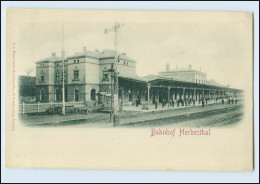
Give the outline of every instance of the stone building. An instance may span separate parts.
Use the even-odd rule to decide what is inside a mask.
[[[200,70],[198,70],[192,69],[192,65],[188,65],[190,66],[187,68],[181,68],[179,69],[176,65],[176,68],[171,70],[170,71],[170,66],[168,63],[166,66],[166,70],[161,72],[159,72],[159,76],[165,77],[169,77],[177,80],[190,82],[202,84],[206,84],[207,76],[208,75]]]
[[[62,101],[63,65],[64,64],[65,101],[96,101],[108,105],[110,104],[112,83],[111,70],[115,60],[114,56],[115,52],[111,50],[95,51],[89,51],[84,47],[82,52],[66,57],[63,51],[60,58],[54,53],[49,57],[36,62],[36,95],[37,101],[46,102],[58,102]],[[226,97],[231,94],[236,97],[241,96],[242,90],[230,88],[219,84],[212,80],[207,80],[206,73],[192,69],[191,65],[186,69],[179,69],[171,70],[169,65],[166,66],[166,71],[160,72],[158,76],[137,77],[136,72],[136,61],[130,58],[124,53],[118,53],[117,66],[119,85],[119,99],[120,105],[131,105],[135,103],[145,104],[149,104],[156,101],[160,103],[164,100],[168,101],[171,99],[193,99],[197,100],[203,97],[210,98],[221,98]]]
[[[79,101],[96,100],[102,96],[96,94],[109,94],[111,91],[111,78],[109,72],[109,70],[114,62],[114,51],[109,50],[105,50],[100,53],[97,49],[95,52],[87,50],[85,46],[82,51],[71,56],[64,57],[64,52],[62,53],[62,57],[58,57],[53,52],[51,56],[36,62],[36,74],[37,96],[37,100],[43,102],[54,101],[52,102],[62,101],[63,67],[63,62],[64,60],[65,96],[65,101]],[[119,72],[120,76],[129,77],[136,77],[136,61],[130,58],[124,53],[118,55],[117,71]]]

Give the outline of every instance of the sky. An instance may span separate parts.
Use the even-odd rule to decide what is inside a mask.
[[[8,33],[17,46],[16,50],[17,58],[18,73],[23,74],[27,71],[32,70],[31,75],[35,75],[35,62],[49,56],[54,52],[59,56],[61,55],[62,45],[62,24],[64,24],[64,44],[66,56],[82,51],[83,47],[93,51],[97,48],[100,52],[104,49],[113,49],[113,33],[104,34],[104,29],[112,27],[115,21],[125,24],[119,29],[118,38],[118,52],[124,52],[131,58],[137,61],[136,70],[138,76],[143,76],[151,74],[157,74],[165,69],[166,63],[170,64],[171,69],[177,68],[187,68],[190,63],[193,69],[201,70],[207,73],[207,79],[213,79],[221,84],[237,88],[251,80],[252,70],[252,27],[251,14],[243,12],[207,12],[157,11],[97,11],[75,10],[55,10],[25,9],[8,14],[11,10],[7,12],[8,26],[12,26],[12,31]]]

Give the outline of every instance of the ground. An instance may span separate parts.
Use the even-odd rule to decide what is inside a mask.
[[[236,104],[231,104],[213,103],[207,104],[203,108],[200,104],[196,104],[196,106],[170,107],[167,106],[163,108],[159,106],[157,110],[152,106],[150,106],[149,110],[141,110],[141,107],[136,108],[134,107],[128,107],[119,115],[120,119],[119,126],[122,127],[145,127],[168,126],[195,127],[206,127],[227,126],[231,126],[235,124],[241,120],[243,116],[243,104],[241,100]],[[75,114],[59,115],[44,115],[21,117],[20,118],[24,125],[28,126],[61,127],[65,126],[88,127],[113,127],[111,122],[109,122],[110,117],[109,113],[97,113],[87,114],[73,113]]]

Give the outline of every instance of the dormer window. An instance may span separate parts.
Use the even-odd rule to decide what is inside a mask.
[[[44,64],[41,64],[41,67],[44,67]]]

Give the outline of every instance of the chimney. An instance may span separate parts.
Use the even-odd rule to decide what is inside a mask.
[[[168,62],[166,65],[166,71],[170,71],[170,66]]]
[[[191,70],[192,69],[192,65],[190,63],[189,65],[189,69]]]
[[[51,52],[51,56],[54,56],[55,58],[56,54],[54,51],[52,54]]]
[[[83,52],[86,52],[86,47],[83,47]]]
[[[65,50],[61,51],[61,57],[64,58],[65,56],[65,51],[63,51]]]

